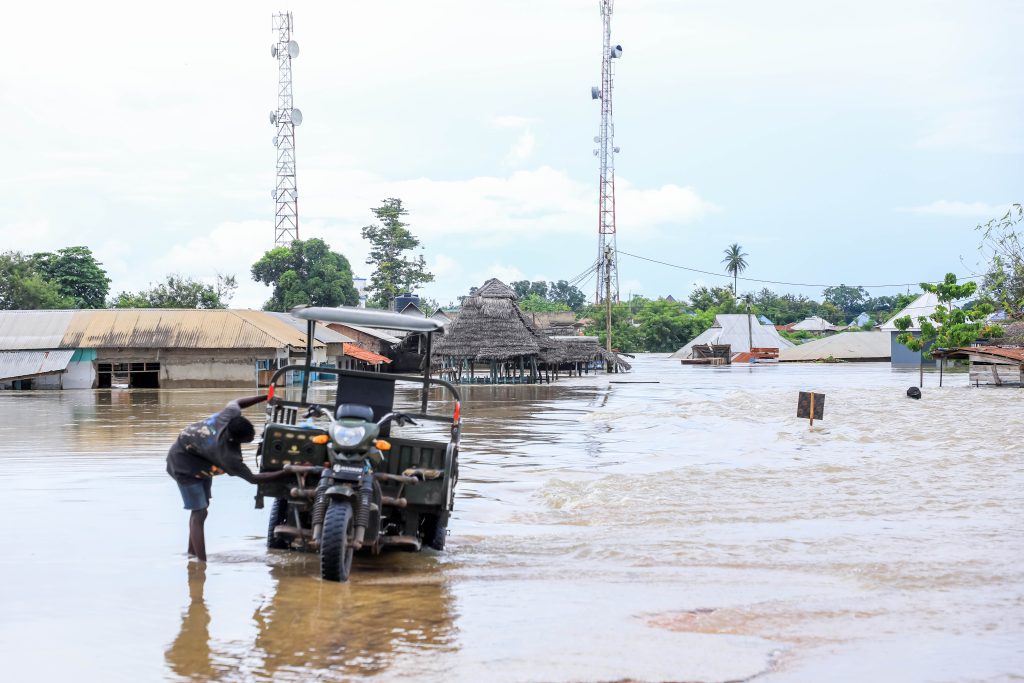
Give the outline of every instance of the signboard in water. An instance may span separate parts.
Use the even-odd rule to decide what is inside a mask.
[[[812,424],[814,420],[819,420],[823,419],[825,395],[820,393],[806,392],[800,392],[798,400],[797,415],[798,418],[810,419]]]

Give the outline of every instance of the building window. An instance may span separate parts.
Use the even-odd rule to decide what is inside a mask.
[[[159,378],[160,362],[137,361],[135,362],[109,363],[97,363],[98,388],[159,388]]]

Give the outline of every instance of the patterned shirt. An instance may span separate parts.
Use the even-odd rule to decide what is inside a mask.
[[[182,431],[170,449],[167,458],[167,473],[180,483],[187,484],[223,473],[241,477],[252,484],[253,474],[243,461],[240,444],[228,438],[227,426],[231,419],[242,414],[237,401],[230,401],[223,410],[188,426]]]

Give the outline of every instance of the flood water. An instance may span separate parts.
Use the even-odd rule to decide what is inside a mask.
[[[246,392],[118,390],[0,393],[0,483],[6,513],[0,531],[0,650],[4,680],[141,681],[397,680],[448,681],[1024,681],[1024,389],[967,388],[965,375],[926,376],[922,401],[904,395],[917,376],[874,364],[686,368],[661,356],[641,356],[631,374],[565,379],[551,386],[465,387],[461,476],[447,550],[358,559],[349,584],[320,582],[317,556],[265,550],[267,510],[253,510],[254,487],[230,477],[217,478],[207,528],[208,565],[186,561],[187,513],[163,465],[167,448],[181,428]],[[799,389],[826,393],[825,419],[812,428],[794,416]]]

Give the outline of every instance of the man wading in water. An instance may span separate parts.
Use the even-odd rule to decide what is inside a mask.
[[[258,483],[288,476],[284,471],[254,474],[243,462],[240,444],[253,442],[255,435],[254,425],[241,414],[241,410],[267,400],[268,396],[254,396],[229,402],[223,410],[201,421],[191,424],[182,431],[168,453],[167,460],[167,473],[178,483],[185,509],[190,510],[188,556],[206,562],[204,526],[212,493],[212,476],[223,473],[241,477],[250,483]]]

